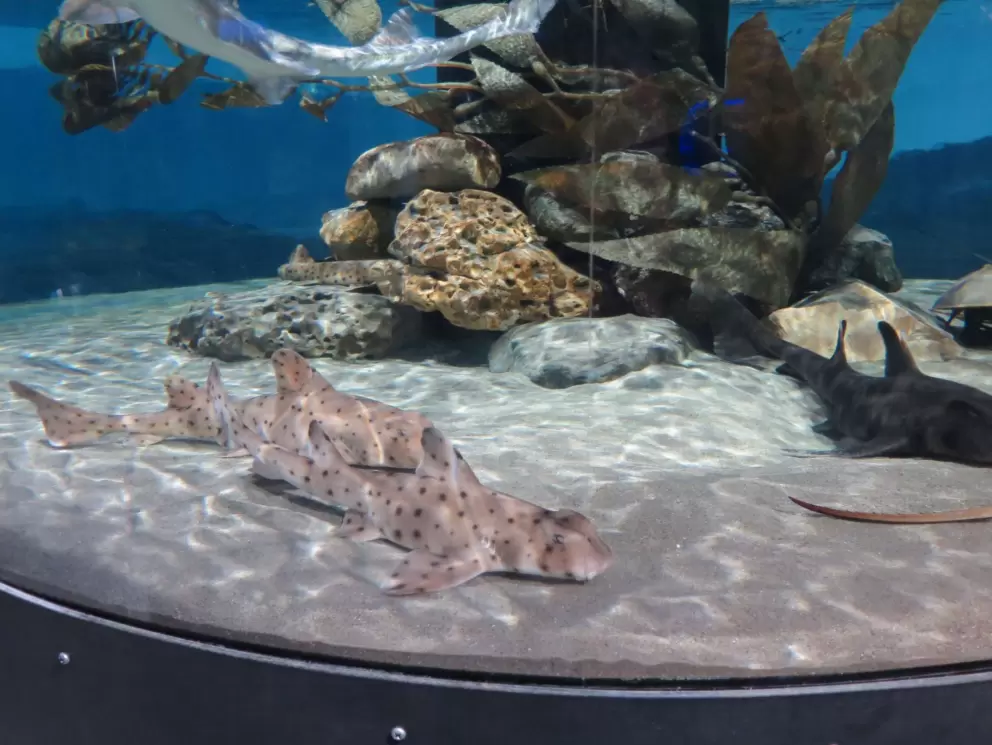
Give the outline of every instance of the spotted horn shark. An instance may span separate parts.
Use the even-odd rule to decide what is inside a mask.
[[[841,436],[835,454],[855,458],[882,457],[921,457],[992,465],[992,396],[980,390],[949,380],[926,375],[919,370],[908,346],[891,325],[881,320],[877,326],[885,347],[884,377],[869,376],[855,371],[847,362],[844,344],[846,321],[840,324],[835,352],[829,359],[778,337],[730,294],[707,282],[696,279],[692,287],[693,295],[708,304],[715,333],[714,348],[721,357],[736,359],[757,353],[784,361],[781,371],[804,381],[824,403],[828,412],[827,420],[812,427],[819,434]]]
[[[60,20],[93,25],[120,24],[141,19],[152,28],[173,40],[208,56],[233,64],[245,73],[252,88],[270,105],[282,103],[302,81],[319,77],[362,77],[402,73],[450,60],[474,47],[503,37],[535,33],[557,0],[512,0],[504,13],[474,28],[449,38],[439,39],[421,37],[417,33],[408,9],[397,11],[371,40],[361,46],[339,47],[309,42],[274,31],[246,18],[229,0],[64,0],[59,11]]]
[[[382,589],[388,594],[405,595],[436,592],[457,586],[485,573],[503,572],[587,582],[612,564],[612,553],[587,517],[568,509],[553,511],[483,486],[450,441],[433,425],[421,431],[421,459],[415,471],[356,469],[347,462],[320,421],[312,420],[308,425],[309,457],[264,441],[248,428],[242,428],[240,436],[263,473],[282,479],[313,498],[347,510],[335,535],[363,542],[382,538],[410,550]],[[226,396],[216,363],[208,375],[207,391],[218,410],[226,407]],[[238,416],[232,411],[225,418],[233,421]]]
[[[419,412],[403,410],[375,400],[338,391],[299,354],[288,348],[273,353],[271,360],[276,380],[276,393],[257,396],[230,403],[236,417],[264,440],[292,450],[308,447],[307,430],[310,420],[319,419],[332,432],[342,453],[353,465],[375,465],[415,468],[420,458],[420,431],[432,423]],[[111,433],[124,433],[138,436],[150,443],[172,438],[206,440],[227,447],[233,455],[245,454],[209,399],[204,387],[177,375],[166,378],[167,408],[157,412],[121,415],[96,413],[56,400],[18,381],[8,381],[15,396],[33,403],[40,417],[49,443],[54,447],[71,447],[91,442]]]

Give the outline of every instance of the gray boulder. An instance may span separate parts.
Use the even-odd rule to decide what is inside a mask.
[[[262,289],[232,294],[212,294],[169,324],[167,343],[205,356],[227,361],[267,357],[280,348],[288,347],[309,358],[326,357],[341,359],[382,358],[421,337],[421,314],[413,308],[398,305],[379,295],[349,291],[345,288],[328,286],[303,286],[289,282],[276,282]]]
[[[643,318],[629,314],[615,317],[558,319],[516,327],[504,334],[490,349],[489,370],[496,373],[513,371],[525,375],[538,385],[548,388],[564,388],[582,384],[607,382],[651,365],[663,363],[680,364],[696,346],[691,334],[668,319]]]

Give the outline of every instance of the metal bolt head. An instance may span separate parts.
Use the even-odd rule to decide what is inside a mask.
[[[400,726],[395,726],[391,731],[390,736],[393,741],[398,742],[405,740],[407,736],[406,730]]]
[[[64,665],[68,665],[70,662],[70,655],[65,652],[60,652],[57,657],[59,664]]]

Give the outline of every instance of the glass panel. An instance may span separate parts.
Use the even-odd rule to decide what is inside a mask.
[[[989,437],[985,169],[988,8],[966,0],[838,3],[579,0],[417,4],[353,0],[68,0],[57,13],[33,3],[0,11],[8,173],[1,183],[0,359],[9,379],[0,410],[0,580],[119,618],[271,646],[429,667],[588,678],[803,674],[985,658],[987,526],[980,488]],[[823,507],[871,512],[877,525],[840,520]]]

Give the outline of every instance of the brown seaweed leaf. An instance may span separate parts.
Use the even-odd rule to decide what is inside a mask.
[[[826,107],[825,115],[829,142],[836,148],[847,150],[855,148],[885,109],[893,94],[913,48],[944,0],[903,0],[883,20],[866,30],[854,47],[838,73],[833,93]]]
[[[338,93],[320,101],[312,98],[306,94],[302,94],[300,97],[299,105],[303,110],[321,120],[327,123],[327,112],[337,103],[342,94]]]
[[[671,272],[685,277],[709,279],[731,293],[741,293],[777,308],[787,305],[803,259],[806,237],[802,232],[788,230],[756,231],[749,228],[686,228],[638,237],[595,242],[567,243],[570,248],[628,266]]]
[[[472,65],[485,96],[505,110],[523,112],[540,130],[550,133],[559,133],[564,132],[574,126],[574,120],[550,101],[539,91],[521,76],[506,69],[491,61],[472,55],[471,60]]]
[[[147,95],[142,95],[126,101],[115,107],[117,115],[103,123],[103,127],[115,133],[123,131],[130,127],[141,113],[146,111],[154,105],[154,97]]]
[[[676,222],[686,222],[724,208],[733,195],[721,176],[713,174],[692,175],[680,167],[649,160],[624,158],[605,162],[558,166],[515,174],[511,178],[539,188],[551,194],[559,201],[605,213],[616,213]]]
[[[175,101],[191,86],[194,81],[204,74],[208,56],[201,54],[196,54],[185,59],[167,75],[161,81],[156,89],[159,102],[163,104],[169,104]]]
[[[835,75],[844,62],[844,53],[846,41],[853,17],[853,6],[826,25],[804,51],[793,70],[793,79],[796,89],[805,103],[808,112],[814,123],[825,127],[824,111],[827,99],[835,83]]]
[[[399,86],[388,76],[369,77],[370,88],[377,102],[381,105],[401,111],[444,132],[451,132],[455,130],[455,119],[450,100],[450,92],[441,90],[429,91],[413,97]]]
[[[382,12],[376,0],[315,0],[317,5],[332,23],[348,40],[352,45],[361,45],[366,43],[377,33],[382,23]]]
[[[230,108],[260,108],[266,106],[265,100],[245,83],[239,82],[228,89],[214,94],[205,94],[200,105],[206,108],[216,110],[222,110]]]
[[[162,39],[173,54],[182,60],[188,59],[189,55],[180,43],[166,36],[162,35]]]
[[[765,13],[761,12],[739,26],[731,37],[728,53],[726,97],[740,103],[725,108],[724,119],[727,146],[730,155],[747,168],[758,183],[752,185],[767,194],[790,220],[808,213],[810,203],[817,203],[824,175],[824,162],[828,147],[821,130],[810,118],[794,83],[791,70],[775,34],[769,29]]]
[[[485,43],[483,46],[493,52],[510,65],[519,68],[530,68],[535,60],[541,60],[544,56],[540,47],[532,34],[519,34],[501,38]],[[500,15],[507,7],[507,3],[474,3],[437,10],[436,15],[461,33],[481,25]]]
[[[829,206],[825,218],[811,237],[809,245],[809,260],[814,263],[818,262],[828,253],[836,249],[850,229],[854,226],[868,207],[886,177],[889,160],[894,141],[895,125],[894,105],[890,101],[871,129],[856,148],[848,153],[846,162],[834,182]]]

